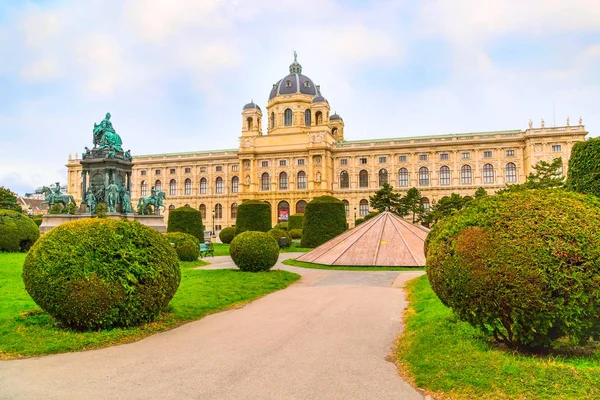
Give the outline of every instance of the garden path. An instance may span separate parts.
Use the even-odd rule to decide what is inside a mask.
[[[401,313],[406,304],[403,291],[398,289],[405,281],[424,272],[364,271],[333,271],[292,267],[278,263],[277,267],[302,274],[302,279],[298,283],[239,308],[211,315],[203,319],[134,343],[98,350],[11,361],[0,362],[0,399],[224,399],[424,399],[422,395],[399,377],[394,364],[387,361],[394,339],[401,331]],[[208,257],[214,264],[205,268],[221,268],[234,266],[228,257]],[[296,257],[300,254],[286,253],[279,260]]]

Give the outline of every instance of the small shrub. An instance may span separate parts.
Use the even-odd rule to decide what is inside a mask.
[[[132,326],[155,319],[171,300],[178,288],[181,278],[181,273],[177,254],[164,235],[137,222],[95,218],[64,223],[52,229],[38,240],[26,256],[22,275],[26,290],[35,302],[64,326],[79,330],[93,330]]]
[[[226,244],[230,244],[233,239],[234,239],[235,235],[236,228],[234,227],[227,227],[223,229],[219,232],[219,237],[222,243]]]
[[[188,206],[184,206],[175,209],[169,212],[167,232],[181,232],[190,234],[196,237],[199,241],[204,242],[204,233],[201,212]]]
[[[296,213],[298,214],[293,214],[289,216],[288,226],[289,230],[296,229],[302,229],[303,225],[304,218],[304,214],[302,213]]]
[[[567,337],[574,343],[582,343],[591,338],[600,338],[600,220],[600,202],[597,198],[560,190],[529,190],[484,197],[437,223],[427,236],[427,257],[426,270],[433,289],[444,304],[452,308],[456,315],[511,346],[548,347],[561,337]]]
[[[247,231],[257,231],[266,232],[271,229],[271,212],[270,205],[266,202],[255,200],[249,200],[241,203],[238,207],[236,222],[236,234],[237,234]]]
[[[358,218],[357,220],[356,218],[355,226],[359,226],[358,225],[365,222],[365,219],[363,218]]]
[[[314,199],[306,205],[301,246],[310,248],[319,246],[338,235],[342,233],[346,230],[346,220],[344,203],[340,200],[331,196],[322,196]]]
[[[290,247],[292,240],[292,238],[289,232],[285,230],[281,229],[274,229],[276,228],[269,230],[267,233],[276,240],[276,241],[279,245],[281,237],[285,237],[286,239],[286,247]]]
[[[25,215],[16,211],[5,209],[0,209],[0,251],[11,252],[26,252],[36,241],[40,235],[39,228],[33,220]]]
[[[600,138],[592,138],[585,141],[577,142],[573,147],[569,162],[568,176],[566,182],[567,189],[586,194],[591,194],[600,197]]]
[[[364,216],[363,221],[366,221],[380,214],[378,213],[380,212],[370,212]]]
[[[170,243],[174,244],[174,248],[176,251],[180,260],[183,261],[194,261],[198,259],[200,255],[200,251],[199,247],[200,243],[196,237],[182,232],[172,232],[165,235]]]
[[[277,224],[272,228],[276,229],[280,229],[283,230],[288,231],[289,226],[288,222],[281,222]]]
[[[278,260],[279,252],[279,248],[277,242],[268,234],[264,232],[250,231],[246,231],[236,236],[231,243],[230,250],[231,257],[240,270],[245,271],[254,272],[267,271],[273,267]]]
[[[289,231],[290,235],[292,238],[293,239],[301,239],[302,235],[302,229],[293,229]]]
[[[107,203],[101,202],[99,203],[98,203],[95,210],[95,214],[97,218],[106,218],[106,215],[108,211],[108,208],[106,204]]]
[[[36,215],[32,217],[33,222],[39,227],[42,224],[43,220],[43,216],[41,215]]]

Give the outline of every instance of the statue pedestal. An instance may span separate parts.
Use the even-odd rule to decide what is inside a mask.
[[[164,220],[164,216],[150,215],[124,214],[112,213],[107,213],[105,219],[126,219],[130,221],[134,220],[153,229],[154,229],[161,233],[166,233],[166,226]],[[47,214],[43,216],[42,224],[40,226],[40,234],[46,233],[51,229],[64,223],[91,218],[91,214],[76,214],[72,215],[58,214]]]

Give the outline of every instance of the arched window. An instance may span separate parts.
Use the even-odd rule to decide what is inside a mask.
[[[220,177],[219,176],[216,180],[215,193],[219,194],[223,193],[223,179]]]
[[[170,205],[168,209],[169,211],[173,211],[175,208],[175,206],[174,205]]]
[[[199,190],[200,188],[200,194],[207,194],[207,180],[206,178],[202,178],[200,181]]]
[[[249,130],[253,129],[253,119],[250,117],[248,117],[247,120],[247,130]]]
[[[275,126],[275,115],[273,111],[271,114],[271,128],[272,130]]]
[[[297,189],[306,189],[307,187],[307,183],[306,174],[304,171],[300,171],[297,175]]]
[[[305,110],[305,124],[306,126],[310,126],[311,124],[311,113],[310,109],[306,109],[308,110]]]
[[[338,133],[338,128],[333,128],[332,131],[332,136],[336,137]]]
[[[302,213],[302,215],[305,211],[305,207],[307,203],[306,201],[302,200],[301,200],[297,202],[296,207],[296,213]]]
[[[231,208],[231,217],[232,219],[236,219],[237,217],[237,203],[232,203]]]
[[[140,194],[141,192],[141,197],[143,197],[147,196],[147,183],[145,180],[141,182],[141,189]]]
[[[461,168],[461,184],[472,184],[472,168],[468,165],[463,165]]]
[[[202,219],[205,220],[206,220],[206,208],[205,204],[201,204],[199,207],[199,210],[201,214]]]
[[[160,180],[157,180],[155,183],[155,190],[160,191],[162,191],[162,184]]]
[[[369,184],[368,172],[365,170],[361,170],[359,173],[359,187],[362,188],[368,188]]]
[[[289,203],[286,201],[281,201],[278,205],[278,222],[288,222],[289,220]]]
[[[407,169],[405,168],[401,168],[399,171],[398,183],[400,187],[408,187],[409,185],[409,174]]]
[[[429,212],[430,210],[430,202],[428,198],[427,197],[423,197],[421,200],[421,205],[422,205],[425,212]]]
[[[177,195],[177,186],[175,178],[170,181],[169,188],[169,194],[172,196]]]
[[[494,183],[494,170],[492,165],[490,164],[485,164],[483,167],[483,182],[486,183]]]
[[[231,192],[233,193],[237,193],[239,190],[239,178],[236,176],[235,175],[232,179],[231,184],[232,182],[231,188]]]
[[[450,170],[448,166],[442,166],[440,169],[440,185],[450,185]]]
[[[386,169],[381,169],[379,172],[378,176],[379,180],[379,187],[381,187],[386,183],[388,183],[388,173]]]
[[[419,170],[419,186],[429,186],[429,171],[427,167],[421,167]]]
[[[506,183],[513,183],[517,182],[516,164],[512,163],[507,163],[505,169],[505,179]]]
[[[222,211],[222,205],[219,203],[218,202],[215,206],[215,219],[222,219],[223,216]]]
[[[287,108],[284,112],[284,125],[287,126],[291,126],[293,123],[293,114],[291,109]]]
[[[346,171],[342,171],[340,174],[340,188],[344,189],[348,189],[350,187],[349,176],[348,172]]]
[[[279,175],[279,189],[282,190],[287,190],[288,188],[288,177],[286,172],[281,172]]]
[[[321,111],[317,111],[315,115],[316,125],[321,125],[323,122],[323,118],[322,113]]]
[[[343,200],[344,205],[345,209],[345,213],[346,217],[349,217],[350,213],[350,209],[349,202],[347,200]]]
[[[270,178],[268,173],[263,173],[261,179],[261,184],[262,182],[261,188],[263,191],[267,191],[270,190]]]
[[[192,193],[192,182],[190,178],[187,178],[184,183],[184,191],[185,195],[191,195]]]
[[[366,199],[362,199],[359,204],[359,212],[360,216],[364,216],[368,214],[369,212],[369,204],[367,200]]]

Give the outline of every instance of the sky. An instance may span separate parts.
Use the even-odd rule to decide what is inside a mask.
[[[564,126],[568,115],[573,125],[581,116],[591,138],[600,135],[600,8],[596,0],[253,0],[56,0],[34,1],[0,0],[0,184],[20,194],[60,180],[65,185],[67,157],[92,146],[92,127],[111,111],[113,126],[133,155],[238,148],[242,107],[252,99],[265,110],[271,86],[287,74],[295,49],[305,74],[318,84],[333,109],[344,118],[346,140],[519,129],[525,129],[530,118],[537,127],[543,117],[547,126]]]

